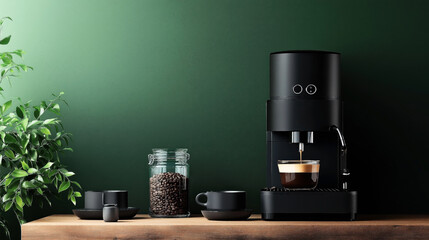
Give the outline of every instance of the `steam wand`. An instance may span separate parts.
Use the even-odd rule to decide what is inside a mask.
[[[341,145],[340,156],[340,160],[342,175],[343,191],[348,189],[348,183],[347,181],[350,174],[350,173],[347,167],[347,148],[345,140],[343,135],[339,129],[339,128],[335,126],[331,126],[331,130],[336,131],[340,140]]]

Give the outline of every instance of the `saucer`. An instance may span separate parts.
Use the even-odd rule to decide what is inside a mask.
[[[72,209],[73,213],[81,219],[98,219],[102,220],[103,218],[103,210],[101,209],[95,209],[97,210],[91,209]],[[131,207],[129,207],[125,209],[119,209],[119,219],[130,219],[134,217],[137,213],[139,210],[139,208]]]
[[[245,210],[227,211],[205,210],[201,210],[203,216],[207,218],[209,220],[245,220],[251,216],[252,210],[250,209],[243,209]]]

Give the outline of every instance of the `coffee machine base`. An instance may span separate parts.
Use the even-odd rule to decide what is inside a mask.
[[[261,191],[261,212],[263,220],[355,220],[357,209],[357,191],[342,191],[338,189],[317,189],[310,191],[296,191],[277,188],[268,188]]]

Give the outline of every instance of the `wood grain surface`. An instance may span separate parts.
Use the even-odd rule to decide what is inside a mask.
[[[151,218],[147,215],[137,215],[133,220],[121,220],[115,223],[106,223],[101,220],[81,220],[73,215],[53,215],[22,225],[22,240],[73,239],[301,239],[347,239],[351,240],[356,239],[429,239],[429,215],[406,215],[362,216],[356,221],[264,221],[260,219],[260,215],[253,215],[248,221],[211,221],[199,216],[187,218]]]

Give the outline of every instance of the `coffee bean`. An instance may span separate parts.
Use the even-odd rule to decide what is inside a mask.
[[[159,215],[180,215],[188,213],[188,193],[189,179],[185,176],[178,173],[174,173],[168,172],[166,173],[156,174],[150,178],[150,210],[152,214]]]

